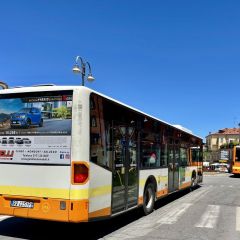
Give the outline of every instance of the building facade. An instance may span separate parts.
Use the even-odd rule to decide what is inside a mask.
[[[215,151],[219,150],[222,145],[231,143],[232,142],[240,142],[240,128],[226,128],[222,129],[217,131],[219,132],[211,133],[211,131],[207,137],[206,135],[206,146],[208,151]]]

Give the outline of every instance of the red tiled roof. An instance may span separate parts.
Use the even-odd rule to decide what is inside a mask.
[[[240,134],[240,129],[238,128],[223,128],[225,129],[221,129],[217,132],[215,133],[211,133],[208,135],[221,135],[226,134],[224,135],[229,134]]]

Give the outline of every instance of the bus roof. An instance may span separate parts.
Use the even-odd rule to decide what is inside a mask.
[[[174,125],[157,118],[140,110],[128,105],[108,96],[89,88],[84,86],[56,86],[52,84],[41,84],[43,85],[39,85],[28,87],[20,87],[4,89],[0,90],[0,95],[3,94],[25,93],[32,92],[54,91],[73,90],[82,89],[80,90],[88,91],[90,95],[90,93],[94,93],[99,95],[114,102],[119,104],[128,108],[144,115],[151,118],[161,122],[172,127],[188,134],[196,137],[202,140],[202,138],[201,137],[194,134],[188,129],[180,125]]]

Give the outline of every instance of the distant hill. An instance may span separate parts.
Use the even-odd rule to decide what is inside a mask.
[[[4,122],[10,119],[10,114],[0,113],[0,122]]]

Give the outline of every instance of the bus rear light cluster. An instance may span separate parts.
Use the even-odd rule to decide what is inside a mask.
[[[87,166],[84,164],[78,163],[74,163],[73,168],[74,168],[73,171],[73,183],[76,184],[82,184],[86,182],[88,178],[89,174],[89,170]]]

